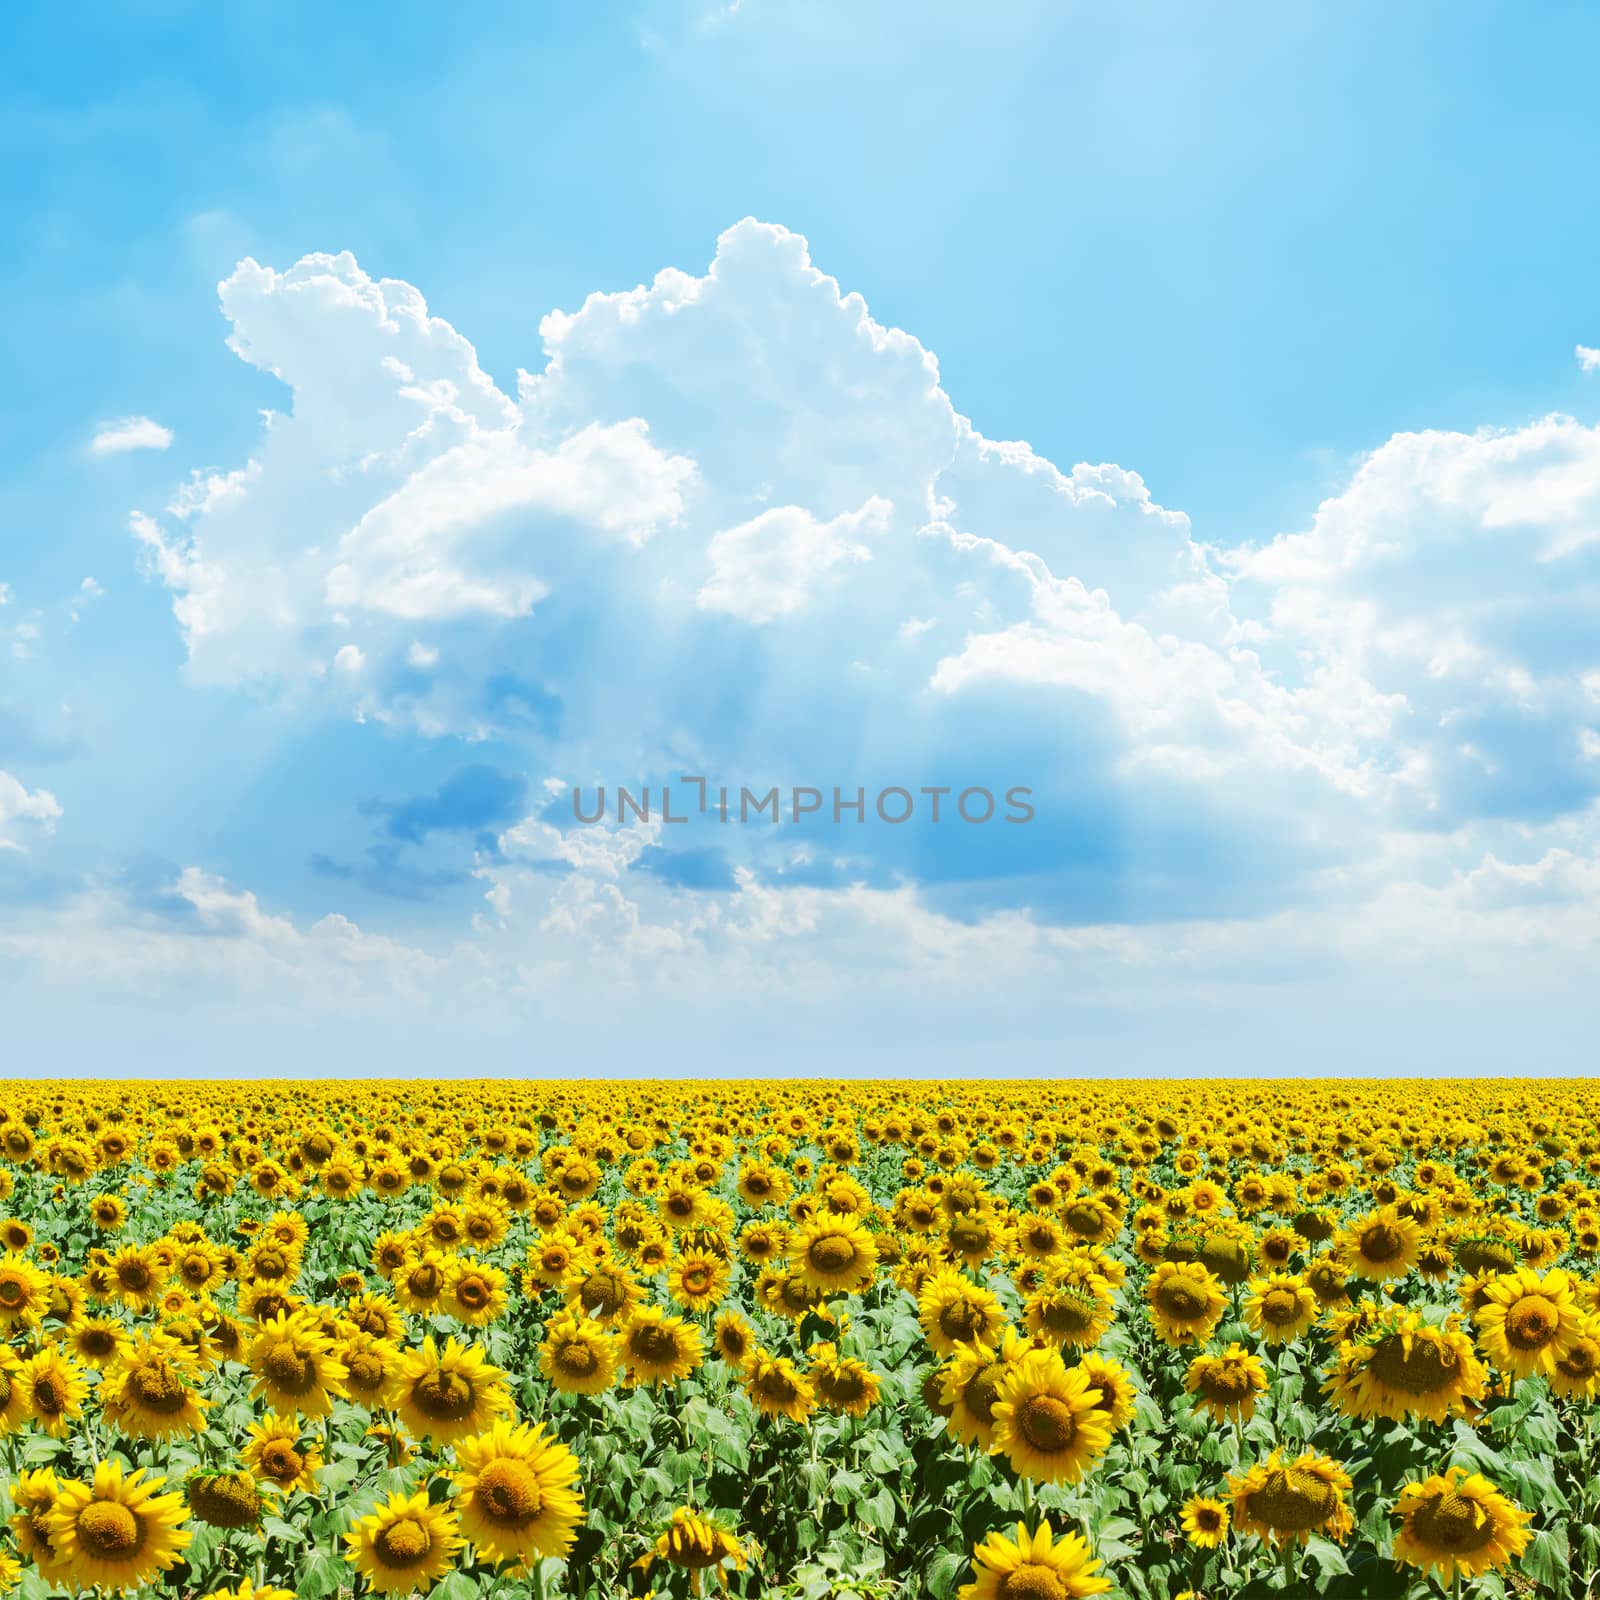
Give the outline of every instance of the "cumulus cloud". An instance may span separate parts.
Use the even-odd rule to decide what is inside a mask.
[[[1600,349],[1589,347],[1579,344],[1576,348],[1576,355],[1582,371],[1587,372],[1600,370]]]
[[[143,415],[98,423],[89,448],[94,456],[103,456],[139,450],[165,451],[172,444],[174,436],[172,430]]]
[[[1376,450],[1304,527],[1247,549],[1211,544],[1121,465],[1051,463],[1022,442],[987,439],[944,392],[935,356],[813,265],[803,237],[750,219],[724,233],[704,274],[675,269],[541,320],[542,356],[507,395],[483,372],[471,343],[406,283],[370,277],[350,256],[309,256],[283,272],[245,260],[220,288],[235,352],[288,387],[246,464],[193,476],[160,512],[138,511],[131,525],[150,573],[169,589],[195,681],[256,684],[421,735],[500,740],[561,783],[659,783],[687,771],[734,784],[1031,786],[1037,815],[1027,828],[720,829],[704,822],[622,845],[538,807],[484,862],[487,928],[506,929],[534,902],[533,930],[574,940],[593,927],[634,950],[691,951],[729,915],[737,944],[768,926],[818,940],[835,907],[915,904],[929,928],[1178,929],[1356,903],[1360,863],[1393,859],[1394,839],[1428,834],[1449,844],[1416,881],[1439,916],[1483,899],[1465,885],[1513,825],[1540,851],[1588,848],[1545,835],[1588,813],[1600,795],[1600,431],[1558,416],[1505,432],[1401,434]]]
[[[62,814],[62,808],[53,794],[44,789],[30,790],[6,770],[0,769],[0,850],[19,850],[23,847],[16,836],[23,830],[20,825],[31,824],[48,831]]]

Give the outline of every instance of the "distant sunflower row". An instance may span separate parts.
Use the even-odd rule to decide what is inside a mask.
[[[1234,1442],[1170,1503],[1166,1530],[1140,1526],[1136,1560],[1353,1541],[1447,1582],[1508,1566],[1537,1535],[1533,1516],[1485,1475],[1450,1461],[1450,1438],[1533,1398],[1561,1422],[1600,1393],[1600,1141],[1582,1086],[1484,1082],[1432,1085],[1426,1098],[1384,1085],[1003,1084],[464,1084],[320,1086],[0,1084],[0,1438],[8,1452],[10,1564],[67,1589],[125,1592],[151,1581],[192,1595],[273,1595],[271,1541],[248,1571],[249,1540],[270,1521],[325,1540],[352,1581],[377,1594],[421,1593],[454,1572],[534,1584],[550,1559],[613,1593],[672,1574],[760,1586],[776,1517],[806,1514],[794,1473],[708,1508],[715,1441],[683,1423],[690,1399],[751,1439],[828,1424],[829,1440],[942,1439],[974,1482],[1034,1486],[1054,1515],[993,1528],[967,1555],[971,1600],[1105,1592],[1094,1525],[1065,1526],[1094,1479],[1168,1417],[1207,1419]],[[607,1438],[632,1396],[677,1443],[641,1445],[657,1476],[631,1552],[607,1553],[585,1535],[625,1488]],[[1356,1462],[1372,1430],[1392,1423],[1438,1441],[1437,1470],[1382,1483]],[[1284,1384],[1326,1424],[1316,1443],[1285,1435]],[[927,1565],[881,1530],[885,1571]]]

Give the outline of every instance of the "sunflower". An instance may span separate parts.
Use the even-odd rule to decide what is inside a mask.
[[[179,1493],[158,1493],[166,1480],[159,1476],[147,1479],[143,1468],[126,1475],[120,1463],[104,1460],[95,1467],[92,1483],[66,1482],[43,1519],[51,1550],[68,1571],[68,1582],[80,1588],[97,1587],[109,1593],[126,1593],[177,1564],[193,1535],[183,1527],[186,1507]]]
[[[1222,1355],[1201,1354],[1191,1361],[1185,1376],[1184,1389],[1195,1397],[1197,1407],[1220,1420],[1234,1419],[1241,1423],[1250,1421],[1257,1396],[1266,1392],[1268,1384],[1265,1370],[1259,1358],[1236,1343],[1231,1343]]]
[[[1087,1348],[1098,1344],[1116,1315],[1109,1284],[1097,1274],[1087,1274],[1079,1280],[1048,1282],[1026,1297],[1023,1305],[1024,1323],[1030,1334],[1070,1348]]]
[[[993,1531],[973,1551],[974,1579],[956,1591],[959,1600],[1074,1600],[1108,1591],[1112,1586],[1108,1579],[1097,1574],[1100,1562],[1092,1557],[1087,1541],[1074,1531],[1055,1538],[1047,1519],[1031,1535],[1023,1522],[1016,1523],[1014,1539]]]
[[[540,1372],[559,1393],[596,1395],[610,1388],[615,1381],[619,1360],[617,1336],[570,1308],[551,1318],[546,1327],[539,1358]]]
[[[47,1345],[27,1361],[12,1380],[27,1396],[32,1416],[41,1428],[54,1437],[65,1438],[72,1422],[80,1416],[89,1388],[85,1377],[74,1361]]]
[[[1101,1405],[1101,1394],[1081,1367],[1065,1368],[1058,1350],[1032,1350],[1008,1366],[991,1412],[994,1425],[993,1448],[1007,1457],[1018,1476],[1049,1482],[1078,1482],[1109,1446],[1112,1433],[1112,1414]]]
[[[241,1579],[237,1586],[208,1591],[200,1600],[297,1600],[290,1591],[271,1586],[257,1587],[249,1577]]]
[[[147,1311],[160,1296],[169,1275],[153,1245],[127,1245],[112,1255],[107,1263],[114,1294],[131,1310],[137,1313]],[[0,1295],[3,1295],[3,1283],[0,1283]]]
[[[1200,1495],[1193,1495],[1184,1503],[1181,1516],[1181,1525],[1189,1543],[1200,1549],[1214,1549],[1225,1540],[1230,1523],[1230,1513],[1224,1501]]]
[[[971,1282],[956,1270],[944,1267],[927,1278],[918,1297],[918,1317],[930,1346],[938,1357],[949,1358],[958,1344],[993,1341],[1007,1321],[1003,1306],[992,1292]]]
[[[319,1316],[307,1310],[298,1310],[266,1320],[250,1343],[244,1357],[255,1376],[251,1391],[252,1397],[266,1400],[273,1412],[317,1418],[330,1414],[334,1397],[344,1395],[346,1370],[334,1351],[334,1341],[324,1332]]]
[[[805,1424],[816,1405],[816,1392],[808,1377],[801,1373],[788,1358],[776,1356],[758,1345],[737,1377],[760,1414],[770,1417],[785,1417],[797,1423]]]
[[[819,1401],[829,1412],[861,1418],[878,1402],[881,1380],[858,1359],[840,1354],[832,1342],[822,1342],[811,1347],[808,1353],[813,1363],[810,1377]]]
[[[872,1236],[857,1214],[828,1210],[797,1228],[788,1241],[789,1270],[809,1287],[829,1295],[859,1292],[870,1286],[877,1266],[877,1250]]]
[[[742,1367],[748,1359],[755,1344],[755,1334],[749,1323],[738,1311],[720,1312],[715,1321],[713,1332],[713,1349],[718,1358],[730,1366]]]
[[[949,1361],[938,1371],[938,1394],[950,1433],[961,1442],[988,1452],[994,1448],[993,1407],[999,1398],[1001,1381],[1014,1363],[1031,1348],[1010,1327],[1001,1328],[995,1340],[958,1345]]]
[[[1157,1268],[1144,1287],[1152,1322],[1159,1338],[1170,1347],[1208,1339],[1223,1315],[1225,1299],[1220,1282],[1208,1269],[1196,1263],[1165,1262]]]
[[[692,1592],[697,1595],[703,1593],[703,1579],[707,1570],[714,1570],[722,1587],[727,1588],[723,1567],[730,1561],[741,1571],[746,1563],[743,1548],[735,1535],[693,1508],[681,1507],[674,1511],[668,1525],[658,1536],[653,1546],[633,1567],[648,1574],[656,1561],[663,1560],[690,1572]]]
[[[1342,1542],[1355,1525],[1344,1495],[1353,1484],[1340,1463],[1308,1450],[1288,1465],[1275,1450],[1265,1463],[1258,1463],[1242,1475],[1228,1479],[1233,1498],[1233,1519],[1239,1531],[1280,1546],[1294,1541],[1304,1545],[1314,1533]]]
[[[444,1303],[450,1314],[465,1325],[479,1327],[486,1326],[504,1315],[509,1303],[504,1272],[490,1264],[458,1259],[449,1274]]]
[[[1120,1362],[1091,1351],[1083,1354],[1076,1363],[1077,1369],[1082,1371],[1092,1387],[1099,1389],[1101,1394],[1099,1405],[1110,1413],[1112,1432],[1120,1431],[1134,1419],[1138,1394],[1132,1373]]]
[[[1351,1275],[1378,1281],[1403,1276],[1416,1264],[1423,1242],[1423,1231],[1416,1221],[1403,1215],[1393,1206],[1383,1206],[1355,1220],[1337,1234],[1335,1249]]]
[[[35,1266],[24,1256],[13,1250],[8,1250],[0,1260],[0,1329],[12,1330],[38,1322],[48,1309],[50,1304],[49,1275]]]
[[[1488,1375],[1475,1353],[1471,1339],[1455,1327],[1453,1317],[1442,1327],[1427,1325],[1416,1311],[1387,1311],[1353,1340],[1341,1343],[1335,1364],[1322,1388],[1341,1412],[1355,1418],[1385,1417],[1398,1421],[1417,1415],[1436,1423],[1463,1412],[1467,1404],[1483,1399]]]
[[[688,1376],[700,1363],[704,1352],[700,1331],[692,1324],[655,1306],[638,1307],[621,1332],[621,1354],[627,1386],[632,1387],[648,1384],[653,1387],[675,1383]]]
[[[668,1291],[674,1301],[688,1311],[697,1314],[710,1310],[725,1297],[731,1276],[731,1266],[727,1261],[705,1250],[688,1249],[673,1260],[668,1273]]]
[[[1276,1272],[1251,1282],[1244,1304],[1245,1322],[1270,1345],[1287,1342],[1310,1328],[1321,1312],[1313,1290],[1298,1275]]]
[[[198,1434],[206,1427],[206,1411],[212,1403],[192,1386],[195,1359],[183,1345],[161,1333],[141,1333],[126,1343],[104,1375],[101,1391],[102,1414],[108,1422],[131,1438],[167,1439],[180,1434]]]
[[[192,1471],[184,1482],[191,1513],[209,1526],[224,1528],[255,1528],[259,1523],[263,1509],[261,1489],[252,1473],[247,1468],[233,1471]]]
[[[1547,1376],[1552,1391],[1563,1398],[1579,1401],[1592,1401],[1600,1390],[1600,1326],[1593,1317],[1586,1317],[1580,1324],[1579,1331],[1565,1354],[1559,1357]]]
[[[395,1297],[403,1308],[412,1313],[427,1314],[443,1310],[445,1293],[450,1279],[450,1272],[442,1255],[432,1248],[412,1249],[403,1266],[393,1274]]]
[[[322,1458],[315,1448],[301,1445],[299,1419],[294,1416],[282,1417],[269,1412],[261,1421],[248,1423],[248,1440],[242,1452],[242,1458],[254,1475],[285,1495],[298,1489],[311,1494],[315,1489],[315,1473],[322,1465]]]
[[[582,1510],[578,1462],[565,1444],[546,1435],[543,1425],[512,1425],[500,1420],[486,1432],[455,1441],[455,1502],[464,1532],[490,1561],[530,1562],[538,1557],[562,1557],[572,1545]]]
[[[441,1353],[430,1334],[419,1348],[401,1353],[391,1390],[390,1406],[418,1439],[433,1438],[440,1445],[483,1431],[513,1409],[503,1373],[487,1361],[480,1350],[450,1338]]]
[[[1582,1314],[1571,1277],[1559,1268],[1541,1276],[1527,1267],[1495,1277],[1485,1289],[1485,1301],[1475,1318],[1480,1344],[1495,1368],[1518,1379],[1540,1372],[1549,1373],[1568,1352],[1582,1331]]]
[[[1463,1475],[1463,1468],[1453,1467],[1444,1474],[1404,1485],[1392,1513],[1403,1521],[1393,1543],[1396,1562],[1436,1571],[1441,1582],[1449,1585],[1461,1575],[1475,1577],[1504,1566],[1522,1553],[1532,1538],[1526,1527],[1531,1515],[1514,1504],[1481,1474]]]
[[[396,1303],[386,1295],[368,1292],[354,1296],[347,1302],[347,1317],[361,1332],[386,1341],[397,1342],[404,1338],[406,1330],[405,1320]]]
[[[0,1436],[7,1435],[25,1424],[31,1414],[30,1394],[23,1376],[22,1366],[7,1346],[0,1345]]]
[[[568,1303],[603,1325],[620,1326],[632,1317],[642,1301],[643,1292],[638,1282],[619,1265],[608,1262],[574,1269],[567,1278]]]
[[[346,1560],[358,1570],[372,1591],[379,1594],[406,1594],[427,1589],[451,1570],[464,1543],[455,1511],[446,1503],[431,1504],[425,1488],[409,1496],[397,1492],[345,1534]]]
[[[373,1269],[386,1280],[392,1280],[397,1272],[404,1268],[411,1254],[411,1241],[408,1234],[386,1229],[378,1235],[373,1246],[370,1259]]]
[[[343,1392],[352,1401],[369,1409],[381,1408],[395,1376],[399,1355],[399,1346],[391,1340],[362,1331],[348,1334],[334,1345],[333,1354],[344,1370]]]
[[[775,1268],[767,1268],[760,1274],[755,1285],[754,1296],[756,1303],[773,1314],[783,1317],[796,1324],[803,1322],[808,1315],[815,1314],[830,1319],[826,1308],[827,1292],[811,1287],[799,1275]]]
[[[15,1510],[9,1523],[17,1538],[22,1555],[33,1562],[41,1579],[51,1587],[67,1584],[70,1568],[53,1546],[46,1521],[61,1492],[61,1485],[53,1470],[46,1468],[32,1471],[22,1470],[10,1485],[10,1493]]]

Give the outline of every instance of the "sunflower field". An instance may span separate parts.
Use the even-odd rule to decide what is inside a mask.
[[[0,1595],[92,1593],[249,1600],[427,1594],[439,1600],[713,1594],[820,1600],[1058,1600],[1098,1594],[1160,1600],[1281,1595],[1574,1597],[1600,1594],[1594,1421],[1600,1364],[1600,1127],[1581,1081],[1130,1081],[1124,1082],[0,1083]]]

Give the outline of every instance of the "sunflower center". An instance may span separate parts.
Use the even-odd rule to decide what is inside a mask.
[[[502,1459],[491,1463],[478,1477],[475,1494],[478,1503],[495,1521],[522,1526],[538,1518],[543,1503],[538,1477],[524,1462]]]
[[[118,1268],[118,1281],[126,1289],[138,1292],[149,1287],[151,1280],[150,1270],[140,1262],[127,1262]]]
[[[1337,1496],[1333,1486],[1321,1478],[1300,1468],[1279,1468],[1268,1473],[1264,1485],[1249,1496],[1250,1512],[1270,1528],[1282,1531],[1302,1531],[1320,1528],[1336,1510]]]
[[[1369,1362],[1369,1370],[1385,1385],[1417,1395],[1431,1394],[1450,1385],[1456,1376],[1459,1364],[1453,1351],[1430,1342],[1413,1341],[1408,1354],[1402,1336],[1390,1335],[1377,1342]]]
[[[756,1386],[761,1395],[770,1401],[780,1404],[792,1403],[797,1397],[798,1391],[792,1380],[779,1368],[761,1374]]]
[[[262,1466],[270,1477],[281,1483],[292,1481],[300,1476],[304,1467],[304,1459],[300,1452],[284,1440],[274,1440],[266,1445],[261,1452]]]
[[[1559,1312],[1552,1302],[1540,1295],[1529,1295],[1520,1300],[1508,1310],[1505,1320],[1506,1337],[1509,1343],[1522,1350],[1537,1350],[1549,1343],[1559,1330],[1560,1322]]]
[[[1205,1299],[1190,1285],[1180,1281],[1165,1285],[1158,1292],[1158,1303],[1169,1318],[1179,1321],[1190,1321],[1202,1318],[1206,1310]]]
[[[634,1354],[647,1362],[662,1363],[675,1361],[678,1351],[677,1343],[671,1330],[660,1324],[650,1323],[636,1328],[630,1338],[630,1345]]]
[[[490,1302],[490,1293],[482,1280],[475,1277],[465,1277],[456,1286],[456,1297],[463,1305],[475,1310],[485,1308]]]
[[[9,1376],[4,1372],[0,1370],[0,1412],[4,1410],[9,1404],[13,1391],[13,1386]]]
[[[555,1363],[562,1372],[572,1377],[588,1377],[596,1371],[599,1365],[599,1356],[590,1344],[582,1341],[572,1341],[559,1346],[555,1353]]]
[[[1293,1292],[1285,1289],[1274,1289],[1264,1297],[1261,1312],[1263,1321],[1279,1327],[1291,1324],[1298,1319],[1300,1308],[1298,1298]]]
[[[830,1373],[823,1387],[826,1394],[833,1402],[847,1405],[862,1399],[866,1393],[866,1387],[860,1375],[852,1369],[844,1368]]]
[[[626,1291],[621,1280],[612,1273],[597,1273],[584,1280],[580,1293],[580,1299],[585,1309],[608,1315],[615,1313],[625,1301]]]
[[[381,1358],[370,1352],[362,1352],[347,1359],[347,1371],[352,1385],[360,1391],[367,1392],[374,1390],[384,1381],[384,1366]]]
[[[684,1287],[691,1293],[697,1295],[707,1293],[712,1283],[712,1276],[709,1270],[701,1265],[695,1265],[685,1271],[682,1278]]]
[[[1068,1208],[1064,1215],[1064,1219],[1073,1232],[1082,1235],[1092,1235],[1098,1233],[1102,1222],[1102,1214],[1097,1206],[1086,1203],[1078,1203]]]
[[[65,1408],[65,1395],[54,1375],[44,1372],[36,1378],[33,1388],[36,1410],[49,1415],[57,1415]]]
[[[1199,1385],[1201,1393],[1208,1399],[1221,1404],[1235,1404],[1254,1393],[1254,1387],[1248,1371],[1241,1366],[1219,1366],[1206,1372]]]
[[[1495,1535],[1495,1521],[1476,1502],[1454,1491],[1436,1497],[1419,1506],[1413,1517],[1413,1532],[1420,1542],[1429,1548],[1463,1554],[1474,1552],[1491,1542]]]
[[[1401,1253],[1404,1241],[1400,1231],[1386,1224],[1374,1224],[1360,1235],[1361,1252],[1366,1259],[1377,1262],[1389,1261]]]
[[[1557,1364],[1558,1369],[1566,1378],[1582,1381],[1592,1377],[1600,1367],[1600,1345],[1591,1340],[1580,1340]]]
[[[1016,1414],[1017,1425],[1023,1436],[1034,1449],[1047,1454],[1061,1452],[1070,1446],[1077,1432],[1076,1418],[1070,1406],[1053,1395],[1032,1395],[1022,1402]]]
[[[76,1520],[75,1529],[79,1543],[92,1557],[102,1560],[114,1560],[127,1557],[137,1551],[142,1541],[141,1525],[133,1512],[117,1501],[94,1501],[84,1508]]]
[[[160,1414],[174,1414],[182,1410],[187,1401],[187,1389],[178,1373],[163,1361],[134,1368],[126,1382],[143,1409]]]
[[[941,1330],[948,1338],[960,1342],[971,1342],[975,1334],[982,1330],[986,1320],[980,1307],[964,1298],[953,1302],[941,1310],[938,1321]]]
[[[1000,1382],[1006,1371],[1004,1363],[991,1363],[979,1370],[969,1382],[963,1392],[963,1399],[968,1409],[981,1422],[987,1424],[992,1422],[992,1409],[998,1397]]]
[[[834,1234],[817,1239],[811,1246],[808,1253],[811,1264],[825,1272],[832,1273],[842,1272],[853,1264],[855,1257],[854,1245],[847,1239]]]
[[[456,1421],[469,1415],[474,1408],[475,1396],[472,1384],[460,1374],[436,1369],[419,1378],[412,1388],[412,1400],[424,1414],[436,1420]]]
[[[1053,1569],[1028,1561],[1005,1575],[997,1594],[1004,1600],[1065,1600],[1069,1593],[1058,1574]]]
[[[308,1353],[288,1340],[280,1340],[273,1344],[263,1357],[262,1366],[264,1372],[276,1386],[292,1394],[302,1394],[314,1386],[316,1381],[316,1364]]]
[[[397,1521],[381,1530],[373,1540],[373,1549],[383,1563],[390,1568],[405,1570],[421,1564],[428,1557],[432,1544],[428,1530],[417,1519],[408,1517]]]
[[[1195,1510],[1194,1520],[1197,1528],[1201,1531],[1209,1534],[1218,1532],[1222,1526],[1222,1518],[1220,1512],[1213,1506],[1201,1506]]]
[[[437,1269],[429,1265],[423,1265],[414,1270],[407,1279],[407,1286],[413,1294],[420,1298],[434,1298],[442,1289],[442,1278]]]

